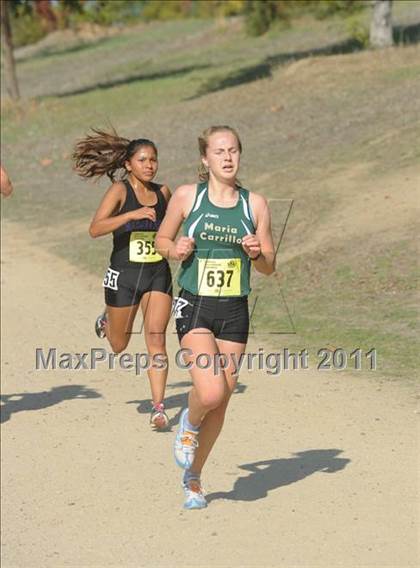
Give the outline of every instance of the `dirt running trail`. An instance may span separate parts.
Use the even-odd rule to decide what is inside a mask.
[[[35,371],[35,348],[57,347],[58,352],[88,352],[91,348],[104,346],[93,333],[93,321],[102,305],[101,274],[96,279],[36,247],[23,227],[3,222],[2,309],[3,384],[2,389],[2,567],[114,566],[118,567],[161,566],[166,568],[219,566],[298,567],[417,566],[420,560],[416,549],[417,517],[416,409],[413,385],[382,380],[378,374],[329,374],[312,371],[290,372],[274,378],[261,372],[243,373],[239,390],[233,397],[224,429],[205,471],[204,483],[209,496],[209,507],[202,511],[182,511],[181,471],[175,466],[171,450],[175,432],[153,433],[148,426],[148,379],[131,371],[109,370],[103,364],[97,371]],[[168,412],[174,423],[186,400],[188,375],[172,366],[167,394]],[[142,335],[133,336],[130,351],[144,353]],[[172,324],[169,342],[171,361],[178,347]]]

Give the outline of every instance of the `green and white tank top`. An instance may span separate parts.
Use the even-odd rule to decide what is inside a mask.
[[[183,224],[183,235],[195,238],[195,249],[189,258],[182,263],[178,280],[179,286],[196,295],[232,297],[245,296],[250,293],[250,259],[241,246],[243,236],[255,233],[255,225],[253,220],[249,202],[249,193],[246,189],[238,187],[238,199],[236,205],[229,207],[219,207],[211,202],[208,195],[208,186],[206,182],[197,185],[196,195],[193,207]]]

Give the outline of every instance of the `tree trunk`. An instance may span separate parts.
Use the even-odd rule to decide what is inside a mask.
[[[10,17],[9,0],[5,1],[1,0],[0,4],[1,36],[2,48],[4,56],[4,73],[6,89],[7,93],[12,99],[16,100],[20,98],[18,83],[16,73],[15,63],[13,51],[12,33],[11,32]]]
[[[381,48],[388,47],[393,45],[392,19],[391,15],[392,9],[392,0],[374,0],[373,5],[373,10],[370,28],[370,45],[374,48]]]

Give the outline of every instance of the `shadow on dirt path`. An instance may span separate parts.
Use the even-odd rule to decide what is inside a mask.
[[[1,423],[8,421],[14,413],[25,411],[40,410],[60,403],[66,400],[98,398],[102,396],[94,390],[86,388],[84,385],[70,385],[54,387],[49,391],[45,391],[32,393],[24,393],[4,394],[0,396],[2,404],[1,409]]]
[[[317,472],[330,473],[338,472],[346,467],[351,460],[337,457],[344,450],[334,449],[321,449],[317,450],[309,450],[295,453],[293,458],[265,460],[242,465],[238,468],[252,472],[248,476],[238,478],[235,482],[232,490],[228,492],[213,492],[206,497],[208,502],[220,499],[239,501],[255,501],[267,497],[269,491],[300,481]]]

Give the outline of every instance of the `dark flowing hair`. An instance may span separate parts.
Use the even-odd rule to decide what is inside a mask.
[[[242,153],[242,144],[239,135],[235,129],[226,125],[221,126],[212,126],[203,131],[203,133],[199,136],[198,141],[198,145],[199,149],[200,157],[205,157],[209,142],[209,137],[213,134],[219,132],[227,131],[232,133],[237,139],[240,153]],[[200,162],[198,168],[199,181],[209,181],[209,173],[207,169],[204,165],[200,159]]]
[[[141,138],[132,140],[120,137],[114,129],[110,132],[91,128],[94,134],[90,134],[76,143],[72,156],[74,168],[78,175],[84,178],[99,178],[106,174],[113,183],[116,178],[123,179],[127,176],[127,171],[125,167],[125,162],[131,158],[141,146],[149,146],[157,153],[156,145],[150,140]],[[119,170],[121,172],[119,176],[116,175]]]

